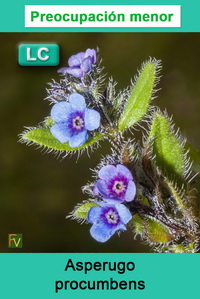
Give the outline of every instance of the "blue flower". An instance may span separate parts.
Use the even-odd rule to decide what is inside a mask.
[[[132,216],[129,210],[123,205],[122,204],[112,205],[104,203],[101,203],[101,206],[97,207],[93,207],[89,210],[87,219],[89,223],[93,224],[90,230],[90,232],[93,238],[100,242],[105,242],[116,232],[122,230],[126,230],[125,224],[126,224],[131,220]]]
[[[84,77],[85,74],[92,70],[93,65],[96,63],[96,51],[93,49],[87,49],[86,52],[81,52],[71,56],[68,61],[68,63],[69,67],[63,67],[58,70],[58,73],[69,74],[73,75],[75,77],[80,79]]]
[[[69,96],[69,102],[62,101],[57,103],[52,107],[51,114],[52,119],[56,122],[50,129],[53,136],[62,143],[69,142],[69,147],[78,147],[85,143],[88,138],[88,131],[92,131],[96,129],[100,126],[100,113],[93,109],[89,109],[86,107],[85,98],[81,95],[77,93],[74,93]]]
[[[124,166],[120,164],[119,164],[115,166],[113,165],[109,165],[102,167],[98,173],[99,178],[100,178],[96,183],[94,188],[94,192],[96,195],[100,193],[102,196],[104,201],[108,203],[114,204],[118,204],[124,202],[129,202],[133,200],[135,196],[136,192],[136,188],[131,172]]]

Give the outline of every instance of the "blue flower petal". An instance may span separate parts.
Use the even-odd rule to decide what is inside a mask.
[[[100,242],[104,242],[108,240],[114,233],[120,230],[126,230],[126,228],[124,224],[128,222],[132,217],[132,216],[127,208],[123,205],[117,204],[119,205],[110,205],[105,203],[99,202],[97,203],[101,206],[99,207],[92,207],[89,212],[88,215],[88,222],[93,223],[93,225],[90,230],[90,232],[93,238]],[[118,214],[119,216],[119,220],[118,224],[112,224],[108,222],[107,222],[105,217],[102,218],[103,214],[104,214],[108,212],[110,208],[115,210]]]
[[[110,180],[111,179],[117,175],[117,170],[115,166],[113,165],[109,165],[102,167],[98,173],[98,176],[102,179],[106,180]]]
[[[78,147],[84,144],[86,141],[88,137],[87,131],[85,130],[77,134],[70,137],[69,142],[69,146],[73,148]]]
[[[61,68],[60,68],[56,71],[59,73],[61,73],[66,74],[68,69],[70,68],[66,67],[63,67]]]
[[[93,189],[93,193],[96,197],[97,196],[99,195],[99,191],[96,185],[96,183]]]
[[[84,73],[88,73],[92,68],[92,58],[90,57],[88,57],[84,59],[80,66],[80,67],[83,72]]]
[[[127,224],[132,218],[133,217],[128,208],[127,208],[122,204],[119,204],[115,205],[115,207],[116,208],[121,219],[121,223],[122,222],[125,224]]]
[[[69,97],[69,102],[70,104],[72,109],[78,111],[84,111],[86,107],[85,98],[81,95],[77,93],[72,93]]]
[[[100,217],[102,208],[100,207],[92,207],[89,211],[87,216],[87,220],[89,223],[93,223],[98,222],[98,218]]]
[[[115,232],[115,230],[113,229],[109,229],[108,226],[102,223],[98,224],[93,224],[93,225],[90,230],[90,232],[93,238],[99,242],[106,242]]]
[[[124,201],[124,199],[122,198],[115,198],[111,196],[113,195],[108,196],[110,197],[105,197],[107,196],[103,197],[103,199],[104,201],[109,204],[114,204],[114,205],[123,203]]]
[[[106,207],[110,206],[110,205],[102,201],[96,201],[95,203],[102,207]]]
[[[82,70],[80,68],[76,67],[71,67],[73,68],[66,68],[65,73],[65,74],[67,73],[74,76],[75,77],[80,79],[82,78],[84,74]]]
[[[85,57],[85,53],[83,52],[79,52],[81,53],[78,53],[74,55],[73,55],[69,58],[68,63],[70,67],[75,67],[80,66],[81,63]]]
[[[120,223],[116,226],[111,228],[107,225],[103,223],[96,223],[91,227],[90,232],[93,238],[99,242],[105,242],[117,231],[122,230],[126,230],[126,227],[121,223]]]
[[[67,129],[67,124],[65,123],[59,123],[54,125],[50,128],[50,130],[51,132],[54,137],[62,143],[68,142],[71,136],[70,135],[68,130]]]
[[[100,116],[99,112],[93,109],[88,109],[88,107],[85,111],[85,126],[87,130],[91,131],[97,129],[100,125]]]
[[[118,173],[123,175],[124,176],[129,180],[133,180],[132,174],[131,173],[128,168],[120,164],[119,164],[116,166],[117,170]]]
[[[68,118],[71,112],[71,108],[69,104],[69,103],[62,101],[64,102],[59,102],[54,105],[51,110],[51,115],[52,119],[56,122],[63,122],[67,121]]]
[[[109,196],[109,190],[108,190],[106,182],[104,180],[100,179],[99,181],[98,179],[95,185],[95,186],[101,194],[102,195],[105,197]]]
[[[92,58],[92,64],[95,64],[96,62],[96,51],[93,49],[89,49],[91,48],[87,49],[85,53],[85,57],[89,57],[88,56]]]
[[[125,198],[125,201],[129,202],[133,200],[135,196],[136,192],[136,186],[134,182],[133,181],[129,181],[125,195],[124,200]]]

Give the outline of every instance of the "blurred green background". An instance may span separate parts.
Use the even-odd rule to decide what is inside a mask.
[[[134,240],[130,228],[119,237],[115,235],[105,244],[98,243],[92,239],[89,233],[90,225],[81,225],[64,217],[72,210],[75,204],[87,198],[81,191],[81,187],[91,179],[91,172],[89,168],[94,168],[99,161],[101,154],[110,153],[110,145],[106,142],[101,143],[101,147],[88,157],[86,153],[77,161],[77,156],[69,157],[62,159],[38,150],[33,146],[29,147],[18,142],[18,134],[22,132],[24,126],[35,126],[49,114],[50,109],[48,101],[42,101],[46,96],[45,88],[52,78],[59,80],[57,69],[67,64],[67,60],[71,55],[89,48],[99,47],[106,73],[117,81],[119,90],[126,87],[137,72],[143,62],[151,56],[162,60],[163,70],[157,98],[154,103],[174,116],[176,127],[180,127],[183,135],[189,139],[196,147],[200,148],[199,128],[200,124],[200,34],[168,33],[0,33],[1,50],[0,61],[1,70],[0,75],[0,121],[1,135],[0,158],[0,252],[149,252],[150,248],[144,244],[138,239]],[[19,43],[57,43],[61,49],[61,61],[59,67],[20,67],[17,62],[17,52]],[[8,233],[23,233],[23,249],[8,249]],[[200,190],[198,177],[196,188]]]

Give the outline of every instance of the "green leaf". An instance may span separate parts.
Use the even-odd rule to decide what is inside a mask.
[[[86,203],[85,203],[76,207],[74,211],[73,210],[72,215],[74,218],[85,219],[87,218],[87,215],[89,211],[92,207],[99,206],[99,205],[93,202],[88,202]]]
[[[134,227],[134,231],[136,234],[136,235],[140,234],[138,235],[142,235],[142,234],[144,231],[144,222],[142,218],[137,214],[135,214],[132,218],[130,224]]]
[[[137,80],[130,94],[130,96],[127,102],[123,113],[119,121],[118,126],[119,132],[132,126],[141,120],[146,114],[150,104],[154,86],[155,86],[157,79],[157,74],[159,66],[159,61],[154,59],[145,64],[141,71]]]
[[[180,196],[179,193],[173,185],[169,180],[165,179],[165,181],[168,186],[170,190],[171,194],[175,200],[178,207],[183,213],[187,215],[188,214],[189,214],[190,210],[191,209],[188,209],[188,213],[187,212],[187,208],[184,202]]]
[[[179,210],[185,217],[185,218],[190,226],[195,232],[196,223],[194,215],[193,216],[194,212],[192,208],[192,207],[194,204],[194,203],[191,191],[187,194],[185,198],[183,196],[183,192],[180,193],[173,184],[173,183],[166,179],[165,178],[165,183],[167,184],[171,194],[174,199]]]
[[[25,132],[22,136],[22,140],[26,142],[32,142],[39,145],[47,147],[47,148],[56,150],[61,151],[74,151],[79,149],[83,149],[94,144],[96,142],[100,140],[103,136],[103,134],[98,133],[91,138],[88,139],[84,144],[80,146],[75,148],[71,148],[68,143],[68,142],[61,144],[51,133],[50,128],[46,127],[38,127]]]
[[[176,237],[172,235],[167,227],[160,223],[151,219],[148,219],[147,221],[147,225],[146,227],[148,238],[151,242],[158,243],[165,243],[170,241],[174,239]]]
[[[177,179],[177,183],[180,179],[182,180],[185,168],[184,150],[178,139],[174,133],[172,129],[171,124],[168,118],[159,112],[156,112],[154,115],[151,127],[149,136],[149,140],[152,139],[152,143],[153,155],[155,155],[155,161],[157,165],[164,173],[169,179],[176,177]]]
[[[142,194],[138,194],[137,198],[140,203],[144,205],[150,205],[148,198],[146,197]]]
[[[131,221],[132,226],[133,225],[135,233],[141,235],[141,237],[146,239],[151,243],[165,243],[169,242],[175,238],[171,233],[167,227],[161,223],[146,217],[142,217],[138,215],[134,215]]]
[[[188,142],[187,141],[185,146],[187,150],[189,150],[188,156],[190,157],[192,162],[193,162],[192,165],[192,169],[195,171],[200,172],[200,152],[193,146]]]
[[[162,252],[175,253],[192,253],[196,252],[195,245],[194,241],[193,243],[192,241],[188,246],[184,245],[181,244],[177,245],[166,246],[162,248]]]

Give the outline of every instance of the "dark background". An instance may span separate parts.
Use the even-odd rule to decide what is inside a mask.
[[[0,252],[149,252],[150,248],[144,244],[138,239],[134,240],[130,229],[121,234],[120,238],[116,235],[104,244],[99,243],[92,239],[89,233],[90,225],[81,225],[64,217],[73,209],[75,204],[87,198],[81,191],[81,187],[91,180],[91,172],[88,168],[94,168],[99,161],[101,154],[110,153],[110,145],[106,142],[101,143],[101,148],[91,154],[90,159],[85,152],[78,161],[76,156],[62,160],[51,154],[45,154],[33,146],[29,147],[18,142],[18,134],[22,132],[24,126],[35,126],[49,114],[50,109],[48,101],[42,101],[46,96],[45,88],[52,78],[59,80],[57,69],[61,66],[67,65],[67,60],[70,56],[86,49],[99,47],[106,73],[117,81],[119,89],[125,88],[137,72],[143,62],[151,56],[162,60],[163,69],[161,82],[158,87],[161,88],[154,103],[163,109],[167,109],[169,115],[173,114],[176,128],[180,127],[183,135],[189,139],[196,147],[200,148],[199,128],[200,124],[200,34],[168,33],[18,33],[0,33],[0,40],[0,127],[1,136],[0,141],[0,248]],[[17,62],[17,48],[20,43],[57,43],[61,49],[61,61],[59,67],[20,67]],[[23,233],[23,249],[8,249],[8,233]],[[197,189],[199,187],[197,178]]]

